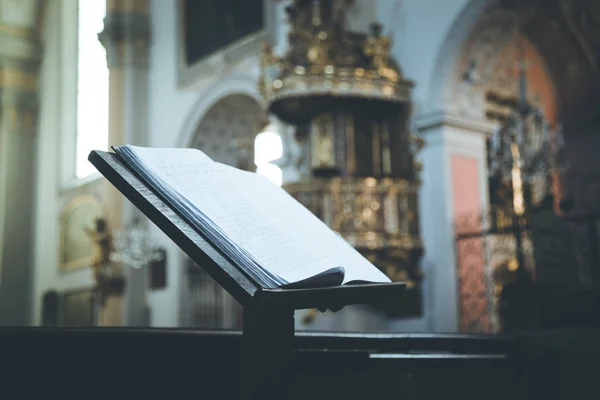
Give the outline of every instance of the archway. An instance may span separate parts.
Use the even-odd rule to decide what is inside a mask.
[[[267,116],[260,103],[247,93],[229,93],[218,99],[207,109],[196,123],[192,136],[187,145],[202,151],[215,161],[249,171],[255,171],[254,154],[254,139],[266,124]],[[241,328],[242,309],[240,305],[209,276],[188,258],[184,256],[184,264],[187,270],[182,298],[183,324],[194,327],[209,328],[236,329]]]
[[[548,121],[562,123],[567,145],[567,156],[573,169],[570,174],[593,170],[600,176],[600,170],[594,155],[600,148],[600,141],[590,133],[599,130],[600,78],[598,71],[600,42],[597,38],[600,31],[600,6],[590,3],[583,9],[583,2],[565,2],[557,1],[539,2],[531,0],[515,1],[501,0],[495,1],[475,0],[468,5],[453,27],[438,58],[439,63],[430,98],[430,104],[433,109],[461,117],[490,122],[500,121],[512,110],[490,98],[514,99],[518,96],[517,63],[522,55],[528,65],[528,100],[541,106]],[[467,307],[460,310],[461,324],[464,330],[471,322],[481,320],[485,313],[483,306],[476,311],[481,315],[463,316],[470,302],[490,296],[480,284],[476,290],[467,289],[468,284],[488,279],[493,271],[484,271],[491,255],[486,253],[485,247],[492,247],[497,243],[469,232],[461,232],[465,227],[455,224],[455,235],[463,241],[456,249],[459,307]],[[562,191],[576,198],[579,213],[583,211],[583,189],[577,186],[577,180],[572,176],[564,180]],[[479,257],[473,257],[473,251],[464,251],[467,244],[474,248]],[[482,224],[482,219],[468,222],[473,226]],[[517,47],[520,41],[523,45],[522,51]]]
[[[526,63],[530,65],[527,71],[529,100],[542,106],[547,119],[562,126],[567,146],[566,157],[571,169],[562,178],[557,190],[574,205],[572,212],[576,214],[600,213],[599,201],[600,167],[595,161],[600,145],[600,136],[593,134],[600,130],[600,39],[600,2],[547,1],[543,3],[532,0],[513,1],[507,0],[473,0],[465,8],[452,27],[438,56],[429,101],[430,107],[453,115],[481,120],[496,121],[503,111],[489,101],[490,95],[516,98],[517,82],[518,40],[524,41]]]
[[[255,171],[254,158],[254,139],[265,124],[267,116],[260,104],[250,96],[243,94],[231,94],[217,101],[206,113],[198,124],[194,135],[189,146],[201,150],[216,161],[242,169],[251,171]]]
[[[469,60],[468,55],[478,54],[480,62],[477,69],[483,79],[487,78],[506,44],[511,41],[519,29],[544,61],[548,73],[552,78],[559,104],[557,116],[571,131],[582,130],[585,122],[598,119],[600,76],[599,70],[600,58],[600,3],[591,1],[560,1],[550,0],[546,2],[531,0],[516,1],[512,0],[472,0],[464,8],[449,31],[436,60],[428,104],[432,111],[456,112],[456,90],[465,72],[464,60]]]

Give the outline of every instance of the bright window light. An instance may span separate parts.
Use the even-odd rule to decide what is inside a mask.
[[[256,173],[265,177],[273,183],[278,186],[282,186],[282,169],[277,166],[273,164],[267,163],[257,167]]]
[[[283,151],[282,141],[280,135],[274,132],[266,131],[256,135],[254,146],[254,161],[257,166],[274,161],[282,157]]]
[[[256,173],[264,176],[276,185],[281,186],[282,184],[282,169],[271,163],[281,158],[283,154],[283,144],[280,135],[267,129],[266,131],[261,133],[256,136],[254,144],[254,161],[257,168]]]
[[[109,73],[106,62],[106,51],[98,39],[98,33],[102,31],[106,8],[106,0],[80,0],[78,14],[78,54],[77,77],[77,139],[76,172],[77,178],[83,178],[97,171],[87,160],[88,155],[91,150],[105,150],[108,146],[108,86]]]

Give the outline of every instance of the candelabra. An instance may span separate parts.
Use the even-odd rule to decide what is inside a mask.
[[[150,237],[149,232],[146,227],[138,217],[123,231],[119,231],[115,233],[114,242],[114,249],[110,256],[111,261],[127,265],[135,269],[139,269],[148,265],[153,262],[163,261],[164,254],[154,244]]]
[[[491,180],[502,185],[512,185],[511,205],[513,217],[513,228],[515,239],[517,268],[522,268],[524,264],[524,256],[522,240],[522,220],[529,208],[551,195],[554,175],[562,173],[566,167],[562,155],[565,145],[561,125],[557,123],[554,128],[545,117],[541,109],[529,103],[527,97],[527,79],[524,60],[521,59],[519,69],[519,90],[517,102],[514,110],[491,136],[489,150],[489,173]]]

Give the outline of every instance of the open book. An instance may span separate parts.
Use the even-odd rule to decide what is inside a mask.
[[[194,149],[165,149],[122,146],[113,148],[122,161],[159,197],[226,256],[240,270],[264,288],[287,288],[320,287],[363,282],[383,283],[391,281],[341,237],[281,188],[259,175],[215,162],[202,152]]]

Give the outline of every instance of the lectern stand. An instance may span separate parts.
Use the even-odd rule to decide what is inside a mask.
[[[241,359],[244,398],[251,399],[289,398],[291,371],[294,361],[294,310],[316,308],[322,310],[330,309],[336,311],[347,305],[397,301],[405,289],[405,283],[350,285],[313,289],[265,289],[235,266],[216,248],[184,220],[155,193],[151,190],[113,153],[94,151],[89,154],[89,161],[124,195],[210,275],[244,307],[242,361]]]

